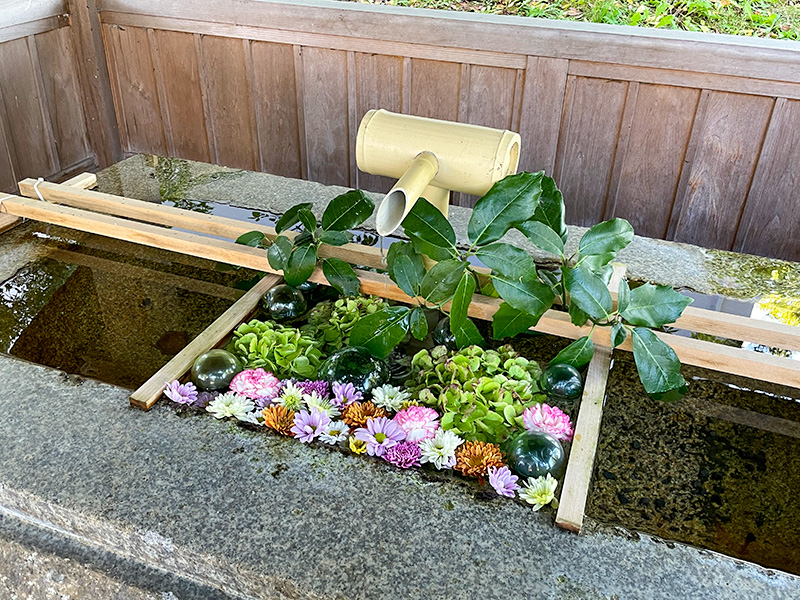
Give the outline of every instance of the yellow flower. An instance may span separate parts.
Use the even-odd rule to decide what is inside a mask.
[[[366,442],[358,439],[351,435],[349,438],[349,446],[352,452],[358,454],[362,454],[366,452]]]

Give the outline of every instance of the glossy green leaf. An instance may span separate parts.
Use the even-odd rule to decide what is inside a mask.
[[[252,247],[258,247],[265,238],[265,236],[262,232],[258,231],[250,231],[239,236],[235,241],[235,243],[244,245]]]
[[[615,254],[630,243],[633,237],[633,228],[627,220],[615,218],[597,224],[590,228],[581,239],[579,245],[579,251],[582,256]]]
[[[577,369],[581,369],[591,361],[594,353],[594,346],[593,342],[589,336],[584,336],[576,340],[556,355],[552,360],[550,364],[569,364]]]
[[[632,331],[633,352],[640,378],[647,393],[655,399],[668,401],[677,400],[687,392],[687,385],[680,372],[680,363],[675,352],[649,329],[638,327]]]
[[[353,268],[349,263],[337,258],[327,258],[322,261],[322,270],[328,282],[338,291],[345,296],[356,296],[360,288],[360,283],[356,274]]]
[[[313,203],[309,202],[296,205],[292,207],[283,214],[276,223],[275,227],[276,233],[280,234],[284,230],[300,222],[300,218],[299,214],[301,210],[305,209],[307,210],[313,208]]]
[[[293,247],[292,241],[285,236],[278,236],[269,248],[267,252],[268,261],[271,267],[276,270],[285,271],[287,263]]]
[[[452,226],[447,219],[440,211],[424,198],[420,198],[402,222],[403,230],[409,237],[418,253],[424,254],[436,261],[440,261],[455,257],[458,253],[456,247],[456,236]]]
[[[331,200],[324,212],[322,218],[322,230],[327,231],[344,231],[360,225],[371,216],[375,208],[372,200],[362,190],[351,190]]]
[[[421,307],[417,306],[412,311],[410,315],[410,330],[412,335],[417,339],[421,341],[427,336],[428,330],[428,324],[427,319],[423,310]]]
[[[660,327],[666,324],[675,322],[680,316],[685,308],[691,303],[692,299],[679,293],[669,286],[661,285],[653,285],[648,283],[640,286],[631,291],[629,303],[621,315],[626,322],[633,325],[652,327]]]
[[[336,231],[337,230],[323,231],[319,238],[319,242],[334,246],[342,246],[350,242],[352,238],[348,232]]]
[[[317,223],[316,218],[313,213],[310,209],[305,208],[298,211],[298,217],[303,225],[306,231],[312,232],[316,231],[317,227]]]
[[[612,348],[616,348],[624,342],[627,337],[627,330],[625,326],[621,323],[617,321],[612,327],[610,338],[611,338]]]
[[[562,276],[572,302],[576,304],[578,308],[595,320],[603,320],[608,319],[612,310],[612,299],[610,293],[602,279],[593,273],[581,267],[574,268],[562,268]]]
[[[462,324],[462,325],[453,331],[458,348],[464,348],[471,345],[477,345],[482,346],[486,343],[483,337],[472,320],[468,318]]]
[[[419,295],[422,282],[426,273],[422,257],[413,247],[410,242],[395,242],[390,245],[387,255],[387,270],[390,277],[408,296],[415,297]]]
[[[567,229],[564,216],[564,204],[562,194],[556,185],[552,177],[544,176],[541,183],[542,189],[532,220],[543,223],[559,235],[562,241],[566,243],[567,237]]]
[[[552,271],[546,269],[538,268],[538,274],[541,280],[552,288],[558,293],[559,293],[558,287],[560,282],[557,274]]]
[[[460,260],[450,259],[436,263],[426,274],[421,284],[420,295],[428,301],[435,304],[443,303],[452,298],[455,292],[465,268],[466,268],[466,262]]]
[[[535,263],[532,257],[525,251],[506,243],[499,242],[484,246],[476,251],[476,257],[485,265],[494,271],[509,279],[535,278],[537,272]]]
[[[563,255],[564,249],[564,242],[559,235],[548,226],[540,222],[531,220],[519,224],[515,227],[524,234],[528,239],[532,243],[538,248],[544,251],[558,256]]]
[[[300,285],[306,282],[313,272],[316,266],[317,258],[316,246],[312,245],[304,245],[295,248],[289,256],[284,274],[284,278],[289,285],[295,287]]]
[[[493,297],[497,298],[499,295],[494,286],[493,280],[490,278],[488,278],[481,288],[481,294],[489,297]]]
[[[543,172],[533,173],[523,172],[518,174],[508,176],[495,183],[489,191],[475,204],[468,226],[468,236],[470,241],[477,245],[484,245],[499,240],[514,226],[531,218],[536,210],[541,193]]]
[[[350,345],[364,347],[375,357],[383,359],[402,341],[408,331],[410,308],[402,306],[392,306],[365,316],[359,319],[351,329]]]
[[[624,277],[620,279],[618,290],[617,305],[617,311],[620,313],[624,312],[627,308],[630,302],[630,297],[631,291],[627,281]]]
[[[535,317],[512,307],[506,302],[502,302],[493,317],[492,326],[494,339],[499,340],[503,339],[507,337],[512,337],[527,331],[536,324],[537,320]]]
[[[493,275],[494,286],[504,301],[514,308],[529,314],[536,324],[544,313],[551,307],[555,298],[555,294],[551,288],[534,277],[530,277],[519,279],[506,278],[499,274]]]
[[[589,315],[582,311],[574,301],[572,301],[569,306],[568,313],[569,313],[571,322],[575,325],[580,327],[584,325],[589,319]]]
[[[451,332],[455,333],[457,329],[461,328],[464,322],[467,318],[468,308],[474,294],[476,287],[474,276],[467,270],[463,271],[452,301],[450,312],[450,324]]]

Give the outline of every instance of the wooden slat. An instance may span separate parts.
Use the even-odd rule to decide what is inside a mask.
[[[517,74],[515,70],[472,65],[470,71],[467,109],[465,114],[459,114],[459,118],[463,122],[499,129],[511,129]]]
[[[22,223],[23,219],[12,215],[0,213],[0,234],[1,234]],[[0,199],[5,195],[0,191]]]
[[[62,0],[39,0],[35,2],[28,0],[2,0],[0,14],[0,28],[8,28],[16,25],[34,22],[40,20],[62,15],[64,13]]]
[[[7,116],[5,108],[4,96],[0,88],[0,193],[14,191],[16,187],[16,182],[18,178],[16,174],[15,158],[16,158],[13,148],[13,141],[10,136],[10,127],[7,121]]]
[[[411,91],[410,114],[439,119],[454,121],[458,120],[459,95],[461,71],[460,65],[436,61],[413,59],[411,63]]]
[[[180,377],[190,369],[195,359],[202,354],[215,346],[226,336],[257,306],[260,299],[267,291],[281,280],[279,276],[267,275],[245,294],[216,320],[141,386],[130,395],[130,402],[133,406],[146,410],[152,407],[162,394],[166,384]]]
[[[24,38],[30,35],[35,35],[67,27],[70,25],[69,17],[65,15],[54,16],[0,28],[0,43],[18,39]]]
[[[87,190],[97,186],[97,176],[93,173],[81,173],[61,183],[62,186],[73,187]]]

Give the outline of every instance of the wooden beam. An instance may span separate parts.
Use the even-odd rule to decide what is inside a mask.
[[[60,185],[64,186],[73,187],[87,190],[96,186],[97,184],[97,177],[95,173],[83,172],[65,181]]]
[[[8,214],[0,214],[0,234],[5,232],[22,223],[22,218],[16,217],[12,215]],[[0,193],[0,199],[2,196]]]
[[[267,275],[245,294],[216,320],[141,386],[130,395],[130,402],[132,406],[145,410],[149,410],[161,396],[167,383],[183,376],[190,368],[197,357],[214,347],[238,325],[257,305],[262,296],[281,280],[281,276]]]

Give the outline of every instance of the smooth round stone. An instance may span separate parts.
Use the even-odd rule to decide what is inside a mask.
[[[435,345],[444,345],[450,350],[457,350],[457,345],[455,335],[450,330],[450,319],[448,315],[440,320],[433,329],[431,336]]]
[[[301,316],[306,313],[308,307],[306,299],[301,291],[288,285],[283,284],[275,286],[268,291],[261,301],[261,306],[265,314],[274,321],[287,321]]]
[[[583,389],[583,381],[580,372],[570,365],[564,364],[554,364],[549,366],[542,374],[540,380],[540,386],[543,392],[550,398],[564,400],[573,400],[578,398],[582,395]]]
[[[361,391],[365,395],[371,394],[372,390],[388,382],[390,377],[389,368],[385,361],[374,358],[366,349],[358,347],[348,347],[340,350],[331,355],[321,366],[319,370],[319,378],[327,381],[331,386],[334,382],[345,383],[351,383],[357,391]]]
[[[550,473],[555,479],[560,479],[564,469],[565,461],[564,449],[559,441],[549,434],[542,431],[525,431],[518,435],[509,442],[507,450],[507,463],[519,476],[536,478]]]
[[[197,357],[190,372],[192,381],[200,390],[209,391],[219,391],[228,388],[233,377],[243,369],[242,365],[236,356],[224,349],[213,349]]]
[[[400,351],[396,350],[391,353],[387,359],[390,381],[391,385],[402,386],[407,380],[411,378],[412,371],[411,366],[411,357]]]
[[[320,285],[311,281],[307,281],[297,286],[295,288],[305,294],[307,293],[314,292]]]

